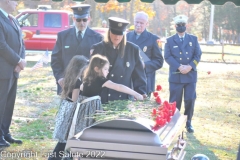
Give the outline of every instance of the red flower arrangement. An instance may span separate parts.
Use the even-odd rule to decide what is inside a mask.
[[[176,108],[176,102],[170,103],[167,101],[165,101],[162,103],[161,99],[158,93],[158,92],[154,91],[153,94],[155,98],[156,103],[161,104],[157,107],[159,108],[153,108],[152,113],[152,117],[155,122],[155,124],[152,128],[154,131],[159,129],[160,128],[164,126],[169,122],[171,121],[171,119],[175,112]],[[159,91],[163,88],[159,85],[158,84],[156,90]]]

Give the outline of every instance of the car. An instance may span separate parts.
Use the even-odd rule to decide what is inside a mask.
[[[61,31],[65,30],[74,26],[74,24],[72,18],[73,15],[72,12],[60,10],[53,10],[47,5],[39,5],[37,9],[28,9],[18,11],[20,12],[16,17],[21,27],[26,50],[53,50],[57,37],[57,33]],[[99,33],[103,35],[107,32],[108,28],[104,28],[94,27],[92,29]]]

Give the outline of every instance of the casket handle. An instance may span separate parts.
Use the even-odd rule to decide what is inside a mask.
[[[186,141],[182,139],[179,139],[178,142],[173,148],[170,154],[169,155],[171,156],[166,159],[168,160],[182,160],[184,157],[185,153],[184,149],[186,148]],[[180,153],[176,156],[173,154],[176,153],[178,152]]]

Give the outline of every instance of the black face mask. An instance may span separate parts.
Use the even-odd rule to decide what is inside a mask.
[[[186,31],[186,26],[177,26],[176,29],[177,32],[182,33]]]

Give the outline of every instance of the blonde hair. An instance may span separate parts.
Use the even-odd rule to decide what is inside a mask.
[[[119,45],[119,48],[121,56],[122,58],[124,56],[126,43],[127,42],[126,38],[126,34],[124,34],[122,39]],[[109,45],[112,46],[113,44],[110,37],[110,31],[111,33],[110,29],[109,29],[106,36],[104,38],[104,43]]]

